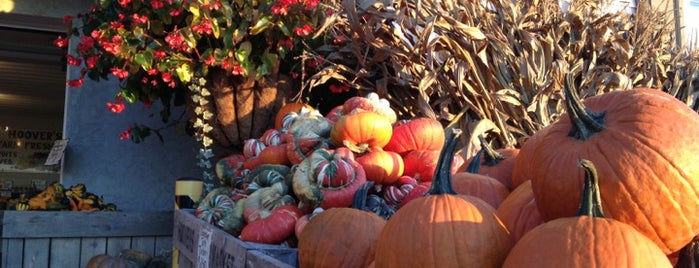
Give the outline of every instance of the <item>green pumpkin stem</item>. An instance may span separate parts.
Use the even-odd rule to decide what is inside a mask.
[[[580,205],[577,216],[604,217],[599,190],[599,184],[598,175],[595,166],[590,160],[584,159],[580,159],[578,162],[579,166],[583,167],[585,171],[584,182],[584,187]]]
[[[465,171],[469,173],[478,174],[480,168],[481,162],[481,157],[485,154],[485,150],[481,149],[475,155],[467,166]]]
[[[501,154],[493,149],[488,143],[482,135],[478,136],[481,146],[481,150],[485,151],[484,152],[484,165],[488,166],[492,166],[491,167],[496,165],[501,161],[505,159],[505,157]]]
[[[453,188],[452,183],[451,169],[456,148],[459,141],[458,137],[463,133],[460,129],[452,128],[448,134],[443,148],[439,156],[432,183],[427,195],[452,194],[458,194]]]
[[[566,100],[565,102],[566,106],[566,110],[571,120],[573,127],[569,133],[570,136],[580,140],[586,140],[595,134],[601,131],[605,128],[604,125],[605,112],[594,112],[587,109],[583,104],[578,95],[573,82],[574,76],[571,74],[567,74],[565,81],[564,92]]]

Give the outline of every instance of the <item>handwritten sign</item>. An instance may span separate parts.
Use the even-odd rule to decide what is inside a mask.
[[[59,163],[63,156],[69,140],[67,139],[60,139],[62,140],[57,140],[55,141],[51,150],[44,165],[55,165]]]

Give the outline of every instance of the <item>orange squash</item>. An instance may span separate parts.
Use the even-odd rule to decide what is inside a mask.
[[[399,179],[403,175],[404,165],[402,157],[397,153],[389,151],[385,151],[379,147],[372,147],[367,152],[360,156],[355,158],[358,163],[363,167],[366,173],[367,180],[373,181],[378,184],[391,184]]]
[[[367,111],[363,111],[348,115],[343,117],[333,125],[330,135],[332,142],[335,146],[344,146],[357,153],[364,153],[369,147],[378,147],[383,148],[390,140],[392,133],[392,127],[391,123],[386,117],[375,112]]]

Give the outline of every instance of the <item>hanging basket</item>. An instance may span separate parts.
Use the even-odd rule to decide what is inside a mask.
[[[262,79],[246,79],[236,76],[229,76],[222,70],[211,70],[207,77],[207,87],[211,93],[208,108],[215,116],[208,122],[214,129],[208,133],[217,145],[231,149],[240,150],[246,139],[258,138],[268,129],[274,127],[274,119],[277,111],[294,96],[294,83],[290,77],[283,75],[268,76]]]

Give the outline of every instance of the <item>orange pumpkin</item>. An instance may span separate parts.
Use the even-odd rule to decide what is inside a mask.
[[[585,168],[585,182],[578,216],[559,218],[545,223],[533,229],[522,237],[512,249],[504,263],[503,268],[515,267],[520,268],[537,267],[567,267],[571,268],[604,267],[616,268],[627,267],[672,267],[667,257],[655,243],[628,224],[604,217],[595,168],[589,160],[580,160],[581,165]]]
[[[367,111],[363,111],[348,115],[343,117],[332,126],[330,138],[335,146],[344,146],[357,153],[362,153],[371,147],[384,147],[389,141],[392,134],[392,127],[391,123],[386,117],[375,112]]]
[[[500,205],[510,193],[509,189],[507,187],[497,180],[488,176],[467,172],[458,172],[452,175],[452,183],[455,190],[459,194],[477,197],[481,199],[495,208],[498,208]]]
[[[288,103],[282,106],[277,112],[275,116],[274,127],[276,129],[281,129],[282,127],[282,122],[284,118],[288,113],[293,112],[297,113],[301,112],[302,109],[313,110],[315,109],[310,105],[306,103],[298,102],[294,102],[292,103]]]
[[[427,196],[414,199],[398,210],[386,223],[377,241],[375,261],[375,267],[500,267],[512,244],[508,232],[495,214],[495,209],[478,198],[456,194],[451,186],[451,165],[460,130],[455,130],[450,135],[445,146],[440,155],[435,176]]]
[[[368,180],[372,181],[378,184],[391,184],[399,179],[403,175],[404,165],[402,157],[397,153],[389,151],[385,151],[379,147],[372,147],[367,152],[360,156],[356,157],[356,161],[364,168]]]
[[[496,213],[508,229],[514,241],[518,241],[522,236],[535,227],[543,223],[543,221],[538,211],[531,186],[531,181],[526,181],[513,190],[503,201],[497,209]]]
[[[377,238],[386,223],[384,219],[373,213],[353,208],[331,208],[316,215],[305,225],[298,239],[298,253],[299,267],[367,267],[374,259]]]
[[[388,151],[392,151],[404,155],[413,150],[440,150],[443,144],[444,144],[445,134],[444,130],[440,122],[434,119],[425,117],[402,121],[396,124],[389,142],[384,149]]]
[[[602,199],[608,217],[627,223],[653,240],[668,254],[679,250],[693,239],[699,232],[699,156],[699,115],[685,104],[661,90],[643,88],[610,92],[585,99],[584,106],[573,87],[573,77],[569,76],[564,90],[568,112],[557,121],[534,134],[523,146],[516,160],[513,176],[519,176],[521,181],[531,179],[537,205],[544,220],[574,216],[581,191],[579,172],[573,166],[578,158],[588,159],[596,163],[599,170]]]

